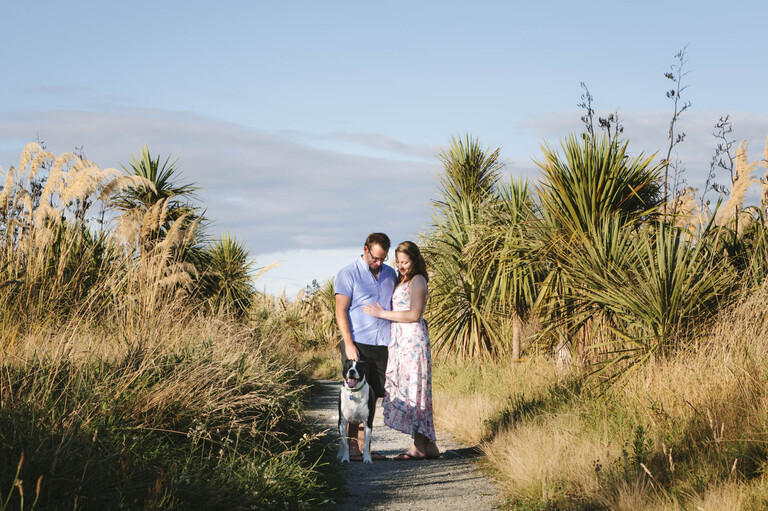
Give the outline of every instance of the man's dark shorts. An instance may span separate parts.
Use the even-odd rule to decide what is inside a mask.
[[[358,351],[360,360],[366,362],[365,378],[374,391],[377,398],[383,398],[385,393],[384,389],[386,378],[386,372],[388,356],[388,346],[373,346],[355,342],[354,344]],[[342,366],[347,363],[347,359],[343,341],[342,340],[341,347]]]

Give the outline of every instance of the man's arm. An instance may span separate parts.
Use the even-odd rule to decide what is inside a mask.
[[[335,314],[338,326],[342,336],[342,340],[344,347],[347,359],[352,360],[358,360],[359,356],[358,351],[353,342],[348,316],[348,312],[351,301],[351,297],[340,294],[335,294]]]

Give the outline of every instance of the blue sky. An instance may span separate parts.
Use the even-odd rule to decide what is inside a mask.
[[[152,152],[176,156],[187,180],[197,183],[215,235],[228,229],[249,245],[260,266],[282,259],[283,265],[260,278],[257,285],[275,293],[284,288],[290,295],[316,278],[323,281],[358,254],[364,238],[371,230],[387,231],[395,242],[414,238],[428,226],[439,165],[434,155],[454,136],[470,132],[486,146],[501,147],[507,174],[537,179],[534,159],[542,142],[554,144],[565,134],[579,129],[580,81],[588,84],[599,115],[619,108],[633,153],[664,151],[672,103],[664,95],[671,82],[664,78],[676,52],[687,45],[686,98],[693,103],[678,125],[688,135],[678,154],[692,186],[702,182],[715,145],[711,128],[721,115],[731,114],[736,139],[750,142],[750,161],[761,157],[768,132],[768,44],[765,27],[768,5],[765,1],[629,2],[371,1],[328,2],[139,1],[120,3],[73,0],[69,2],[0,0],[3,42],[0,46],[0,167],[15,165],[25,144],[39,136],[56,154],[79,147],[101,167],[120,167],[146,143]]]

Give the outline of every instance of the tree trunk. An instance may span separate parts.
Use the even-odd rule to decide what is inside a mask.
[[[556,367],[561,370],[564,369],[570,369],[573,363],[573,358],[572,353],[568,345],[565,334],[560,330],[558,333],[559,342],[555,350],[556,363]]]
[[[513,312],[512,317],[512,356],[513,360],[519,360],[521,353],[521,340],[522,322],[520,316],[516,313]]]

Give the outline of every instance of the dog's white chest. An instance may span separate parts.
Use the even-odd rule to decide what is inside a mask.
[[[367,421],[369,413],[369,406],[368,402],[369,390],[367,383],[360,390],[353,392],[348,389],[344,388],[341,393],[341,412],[343,417],[348,421],[354,423],[362,423]]]

